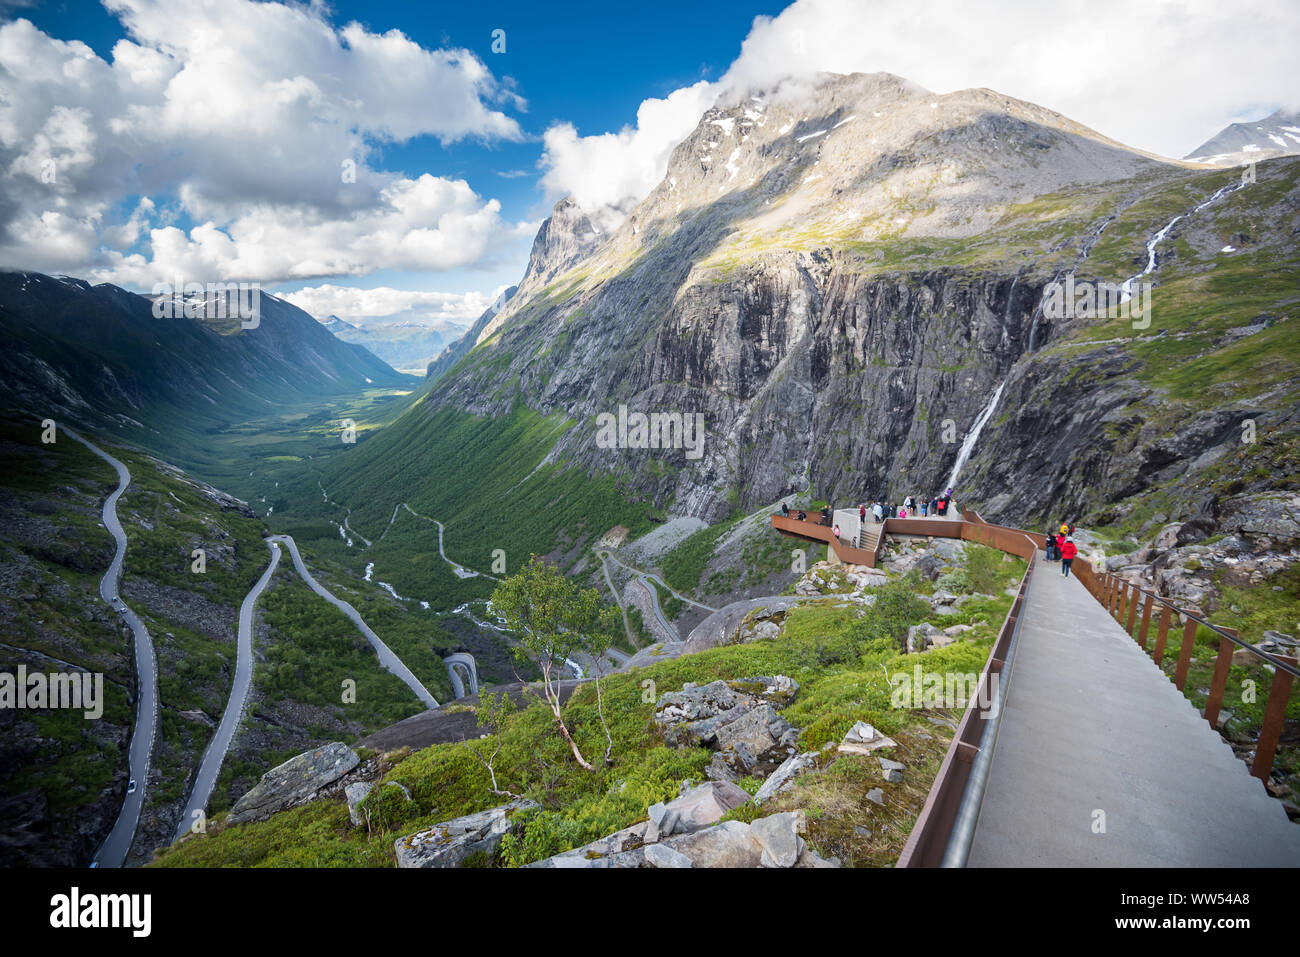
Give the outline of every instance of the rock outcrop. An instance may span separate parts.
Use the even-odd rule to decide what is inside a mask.
[[[359,763],[359,756],[347,745],[336,742],[296,756],[265,773],[257,784],[237,801],[228,818],[228,823],[234,824],[265,819],[275,812],[307,801],[320,790],[351,770]]]
[[[513,830],[515,816],[522,811],[540,807],[535,801],[519,799],[507,804],[436,824],[431,827],[397,839],[394,846],[398,868],[450,868],[459,866],[466,858],[476,854],[493,855],[504,836]]]
[[[809,848],[803,836],[808,825],[802,810],[771,815],[748,823],[728,821],[654,841],[646,841],[646,831],[653,833],[651,821],[637,824],[584,846],[526,866],[541,868],[628,868],[659,867],[744,868],[837,867],[839,862],[824,860]]]
[[[757,774],[767,774],[794,753],[799,731],[782,718],[777,709],[793,701],[799,685],[786,675],[725,681],[720,680],[701,686],[688,682],[680,691],[663,694],[656,704],[655,721],[664,731],[666,741],[676,745],[701,745],[717,751],[709,770],[710,776],[719,780]]]

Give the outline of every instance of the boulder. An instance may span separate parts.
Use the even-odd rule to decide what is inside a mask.
[[[750,801],[750,794],[729,781],[711,781],[688,790],[672,802],[655,804],[648,809],[649,825],[643,833],[643,839],[647,844],[675,834],[688,833],[713,824],[731,810]]]
[[[512,831],[514,818],[521,810],[539,808],[536,802],[525,799],[518,799],[507,804],[437,824],[418,832],[398,839],[394,844],[398,868],[442,868],[457,867],[466,858],[475,853],[493,854],[504,835]]]
[[[793,779],[804,770],[814,765],[815,761],[814,754],[797,754],[789,757],[768,777],[753,798],[754,804],[761,804],[781,791],[785,790],[793,783]]]
[[[364,822],[358,811],[358,806],[368,795],[374,786],[373,782],[355,782],[347,785],[344,791],[348,806],[350,820],[353,826],[362,826]]]
[[[788,868],[794,866],[806,846],[799,834],[807,829],[803,811],[781,813],[758,819],[750,823],[750,833],[762,847],[760,863],[763,868]]]
[[[652,844],[643,849],[643,853],[646,864],[651,867],[658,868],[690,868],[694,866],[690,858],[666,845],[658,844]]]
[[[917,653],[923,651],[932,644],[932,638],[943,633],[936,627],[927,622],[923,622],[909,627],[906,644],[907,653]]]
[[[714,737],[714,742],[719,750],[736,749],[743,746],[747,747],[752,755],[762,754],[778,746],[791,747],[797,739],[799,733],[769,704],[763,704],[750,710],[740,717],[718,727]]]
[[[736,821],[726,821],[698,830],[670,837],[659,843],[641,844],[638,831],[646,825],[636,825],[584,846],[526,866],[538,868],[609,868],[666,867],[685,868],[836,867],[838,862],[824,860],[809,849],[799,834],[805,829],[803,811],[770,816],[751,825]],[[796,854],[791,857],[791,837]]]
[[[335,742],[294,757],[264,774],[257,784],[237,801],[227,820],[232,824],[261,820],[280,810],[306,801],[319,790],[336,780],[357,766],[360,757],[344,743]]]
[[[929,581],[935,581],[940,575],[943,568],[943,563],[941,559],[935,555],[929,554],[923,557],[913,566],[913,570],[917,572],[925,579]]]
[[[896,746],[896,742],[879,732],[867,723],[859,721],[847,732],[838,748],[839,753],[847,753],[868,754],[882,748]]]
[[[755,868],[761,866],[764,847],[753,835],[749,825],[736,821],[726,821],[708,828],[671,839],[669,846],[692,861],[694,867],[717,868]]]

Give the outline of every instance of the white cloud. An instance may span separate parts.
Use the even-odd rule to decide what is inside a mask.
[[[727,101],[750,92],[809,80],[820,72],[891,72],[941,94],[981,86],[1052,109],[1127,145],[1170,156],[1183,156],[1235,118],[1245,104],[1278,104],[1294,101],[1295,51],[1300,34],[1300,5],[1257,0],[1225,5],[1217,0],[1135,3],[1130,0],[1068,0],[1056,4],[1030,0],[798,0],[777,16],[756,18],[736,60],[718,82],[680,89],[664,100],[644,100],[636,127],[581,138],[568,124],[556,124],[547,132],[543,182],[554,199],[568,192],[585,211],[614,223],[659,181],[646,167],[662,172],[671,149],[692,130],[702,111],[720,97]]]
[[[487,309],[506,287],[486,293],[472,291],[464,294],[405,290],[383,287],[365,289],[326,284],[307,288],[280,296],[319,319],[334,315],[357,325],[373,325],[373,320],[388,321],[417,321],[432,324],[443,322],[467,327]]]
[[[496,249],[514,239],[532,237],[538,224],[503,222],[498,200],[483,201],[464,181],[424,175],[415,180],[396,177],[382,193],[379,205],[342,216],[322,214],[318,211],[269,205],[252,208],[224,227],[210,220],[186,232],[171,225],[150,230],[151,257],[106,251],[107,266],[90,271],[95,279],[145,286],[175,277],[222,277],[230,279],[284,280],[367,274],[380,265],[385,269],[446,270],[489,262]]]
[[[649,192],[663,178],[672,149],[689,134],[717,95],[713,85],[703,81],[675,91],[666,98],[644,100],[638,109],[636,127],[624,127],[620,132],[581,137],[571,123],[553,124],[544,135],[543,165],[547,168],[541,183],[552,198],[568,195],[603,228],[613,229],[634,203]]]
[[[513,239],[519,227],[502,222],[497,202],[478,197],[464,181],[425,175],[413,179],[371,168],[376,147],[425,135],[450,143],[467,138],[521,140],[523,131],[503,110],[525,106],[471,51],[425,49],[396,30],[374,35],[356,22],[333,28],[318,6],[240,0],[105,0],[128,32],[105,62],[83,43],[56,40],[21,18],[0,29],[0,262],[146,285],[181,268],[204,268],[204,275],[261,280],[365,272],[381,267],[445,269],[473,262]],[[152,240],[145,254],[121,255],[136,235]],[[180,213],[199,225],[186,234],[169,225]]]

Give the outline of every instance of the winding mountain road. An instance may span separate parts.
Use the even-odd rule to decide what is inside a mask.
[[[271,559],[266,569],[242,602],[239,619],[236,669],[230,694],[218,727],[205,752],[191,788],[190,796],[179,821],[173,841],[178,840],[189,830],[195,818],[195,812],[205,812],[225,757],[242,718],[253,675],[253,635],[255,604],[269,583],[279,563],[281,552],[278,542],[268,541]]]
[[[437,525],[439,534],[438,542],[440,555],[447,564],[451,565],[455,574],[460,578],[484,577],[496,581],[501,580],[492,575],[475,571],[457,563],[446,556],[443,544],[444,525],[438,520],[412,510],[407,503],[403,502],[399,507],[404,508],[412,515]]]
[[[351,604],[336,597],[313,577],[304,564],[293,538],[287,535],[270,536],[269,541],[283,543],[289,550],[295,569],[312,590],[346,614],[375,649],[382,667],[402,680],[428,708],[439,708],[440,704],[403,662],[370,628]]]
[[[716,614],[717,609],[694,600],[674,590],[658,575],[641,570],[616,558],[608,551],[603,549],[596,552],[601,561],[606,583],[620,608],[624,613],[625,628],[631,642],[632,637],[622,599],[614,585],[608,569],[608,562],[612,562],[622,568],[635,574],[649,594],[656,617],[669,635],[679,635],[675,626],[669,621],[661,608],[658,591],[651,583],[656,583],[683,602]],[[632,645],[636,647],[635,640]]]
[[[716,612],[718,609],[699,602],[677,591],[667,584],[659,575],[643,571],[620,560],[607,551],[602,551],[602,555],[615,564],[638,575],[644,581],[652,581],[659,584],[666,590],[684,602],[710,612]]]
[[[116,541],[116,551],[109,569],[101,579],[99,589],[101,598],[117,611],[132,629],[137,678],[137,713],[128,753],[129,779],[137,783],[135,791],[127,794],[116,822],[94,858],[94,865],[101,867],[122,867],[133,843],[147,788],[150,762],[158,724],[158,693],[155,655],[150,635],[138,617],[119,597],[120,580],[128,541],[116,512],[117,502],[131,482],[131,475],[124,464],[67,427],[63,427],[64,433],[110,464],[118,474],[118,488],[107,497],[102,510],[103,524]]]

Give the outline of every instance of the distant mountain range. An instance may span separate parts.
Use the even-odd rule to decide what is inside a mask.
[[[1263,119],[1252,122],[1231,124],[1197,148],[1185,158],[1191,161],[1222,165],[1237,165],[1279,156],[1300,154],[1300,112],[1280,109]]]
[[[320,323],[342,341],[364,347],[395,369],[403,372],[423,374],[430,361],[452,343],[456,342],[468,328],[468,324],[458,324],[444,320],[433,324],[405,320],[389,322],[372,322],[362,326],[350,323],[332,314]]]
[[[278,411],[305,398],[355,394],[373,387],[418,385],[361,347],[340,341],[307,313],[270,293],[260,295],[260,320],[255,328],[241,329],[238,319],[155,318],[154,300],[113,285],[29,272],[2,272],[0,284],[0,397],[9,407],[94,428],[156,449],[155,438],[220,429]]]

